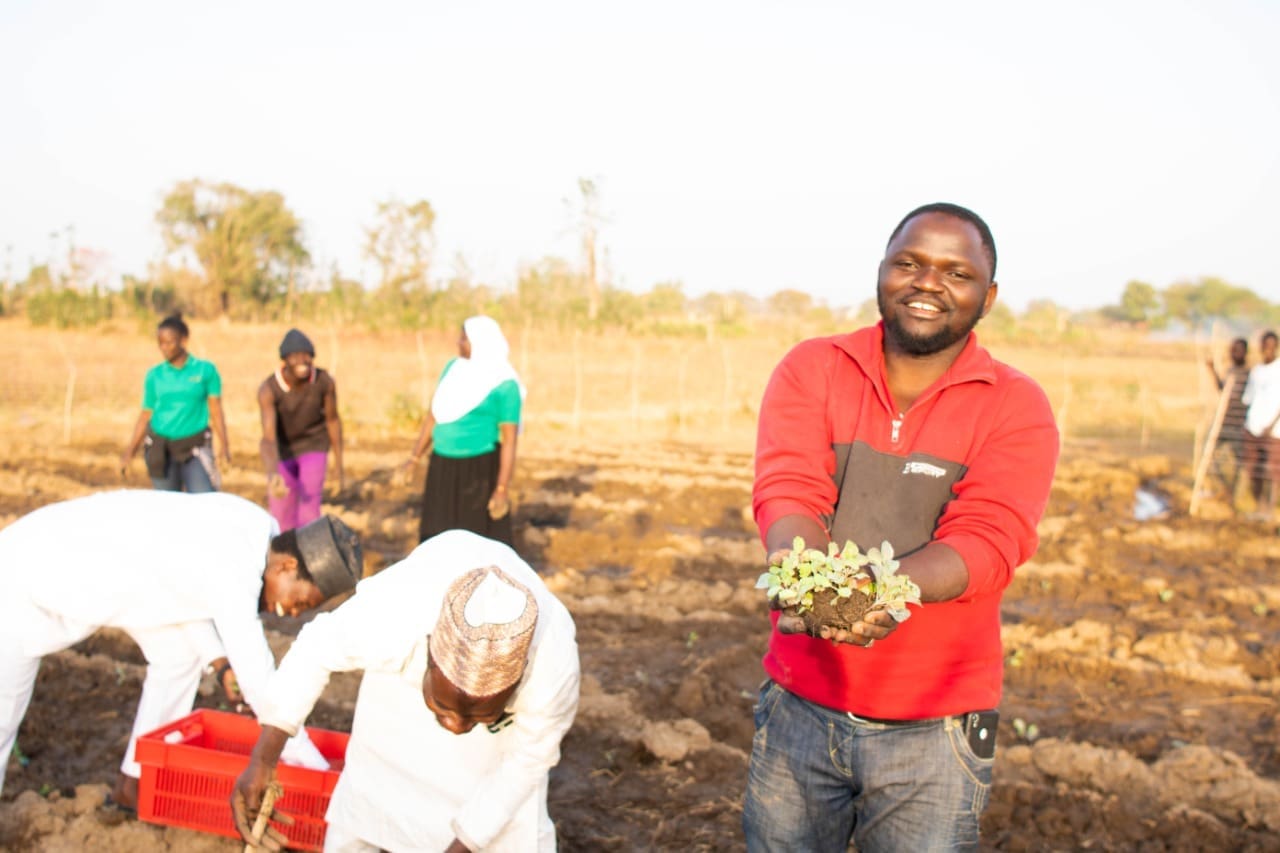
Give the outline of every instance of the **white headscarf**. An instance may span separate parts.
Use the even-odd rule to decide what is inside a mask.
[[[492,390],[507,380],[516,380],[523,400],[526,392],[509,360],[509,345],[496,321],[486,315],[476,315],[464,321],[463,328],[471,348],[470,358],[457,358],[438,386],[432,398],[431,411],[437,423],[448,423],[459,420],[482,403]]]

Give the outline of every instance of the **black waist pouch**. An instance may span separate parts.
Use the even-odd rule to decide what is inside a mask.
[[[169,461],[183,463],[190,459],[198,448],[211,444],[211,433],[208,428],[186,437],[174,439],[167,439],[156,434],[149,426],[144,441],[144,456],[149,476],[155,479],[163,479],[167,474]]]

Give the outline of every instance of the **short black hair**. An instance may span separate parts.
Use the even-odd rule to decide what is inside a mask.
[[[939,213],[955,217],[970,223],[978,230],[983,247],[991,266],[991,280],[995,280],[997,254],[993,236],[989,227],[982,218],[969,209],[955,204],[943,202],[935,202],[918,207],[906,215],[898,224],[891,234],[885,246],[891,244],[909,222],[917,216],[933,213]]]
[[[271,539],[269,546],[270,550],[276,553],[293,557],[297,560],[297,573],[299,579],[315,583],[306,566],[306,562],[299,547],[295,530],[292,529],[279,534]]]
[[[169,329],[173,331],[182,338],[188,338],[190,334],[188,326],[182,317],[181,312],[176,312],[164,318],[157,326],[157,332],[164,329]]]
[[[1268,339],[1275,340],[1280,344],[1280,338],[1278,338],[1277,333],[1273,330],[1268,330],[1261,335],[1260,343],[1265,343]]]

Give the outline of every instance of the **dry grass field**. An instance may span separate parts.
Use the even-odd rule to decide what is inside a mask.
[[[514,363],[529,389],[526,430],[529,435],[572,436],[605,443],[630,442],[636,434],[680,440],[713,440],[748,449],[753,438],[754,414],[771,368],[795,340],[760,336],[722,339],[648,338],[517,327],[507,329]],[[1106,348],[1121,355],[1091,355],[1074,348],[990,347],[995,355],[1038,379],[1050,397],[1065,435],[1174,446],[1181,441],[1190,455],[1193,435],[1214,395],[1205,369],[1191,346],[1117,339]],[[0,320],[0,357],[9,368],[0,375],[0,425],[73,440],[115,425],[123,444],[140,403],[142,375],[159,360],[151,329],[113,327],[64,331],[31,327],[21,320]],[[369,332],[361,329],[307,328],[318,349],[317,363],[337,375],[344,422],[355,443],[366,437],[410,436],[442,366],[455,351],[456,335],[443,333]],[[256,386],[276,365],[275,351],[285,327],[232,325],[194,322],[189,350],[219,365],[234,452],[253,454],[257,436]]]
[[[1223,502],[1208,501],[1199,517],[1188,516],[1194,436],[1214,397],[1193,347],[1115,340],[1098,356],[1070,349],[992,347],[996,354],[1041,380],[1064,425],[1064,452],[1034,561],[1020,571],[1003,604],[1006,674],[996,775],[983,827],[985,850],[1280,850],[1280,543],[1274,527],[1237,519]],[[740,803],[768,622],[761,593],[752,589],[763,555],[749,511],[755,410],[768,372],[792,340],[669,340],[512,329],[513,360],[531,390],[514,485],[516,544],[576,617],[584,675],[581,710],[551,781],[550,807],[564,851],[740,851]],[[30,763],[12,762],[0,807],[0,850],[190,851],[239,849],[228,840],[125,821],[98,808],[126,740],[145,663],[126,635],[103,631],[77,648],[47,657],[19,741]],[[149,330],[121,329],[57,333],[2,321],[0,392],[0,525],[45,503],[119,484],[113,465],[138,409],[142,373],[158,358]],[[414,436],[416,414],[453,345],[452,336],[311,329],[321,365],[335,368],[348,437],[348,488],[325,505],[365,534],[374,571],[413,547],[420,482],[401,486],[388,476]],[[260,501],[255,386],[272,368],[282,328],[194,325],[191,350],[219,364],[235,459],[225,488]],[[329,729],[349,726],[358,677],[333,680],[310,722]],[[1167,517],[1136,521],[1133,499],[1141,486],[1170,500]],[[274,649],[288,648],[288,632],[269,631]],[[129,483],[146,486],[139,462]]]

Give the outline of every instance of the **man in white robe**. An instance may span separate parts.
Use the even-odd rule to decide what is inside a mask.
[[[467,531],[451,530],[428,539],[401,562],[360,583],[354,597],[330,613],[319,615],[302,630],[268,687],[268,702],[257,711],[264,730],[231,798],[238,827],[247,840],[284,739],[299,730],[333,672],[364,669],[345,765],[327,811],[326,851],[554,851],[556,835],[546,808],[548,772],[560,759],[559,745],[577,713],[579,664],[573,618],[532,569],[509,547]],[[279,850],[280,836],[269,835],[259,843]]]
[[[41,656],[68,648],[104,626],[122,629],[137,642],[148,663],[134,725],[112,798],[124,808],[135,808],[140,767],[135,759],[136,737],[190,713],[203,670],[212,665],[228,693],[258,707],[275,662],[259,619],[259,612],[297,615],[351,589],[362,574],[362,552],[356,535],[340,520],[328,516],[282,536],[275,520],[261,507],[231,494],[125,490],[101,493],[41,507],[0,531],[0,755],[7,761],[31,697]],[[306,736],[291,741],[286,759],[307,766],[328,766]],[[5,764],[0,760],[0,790],[4,782]]]

